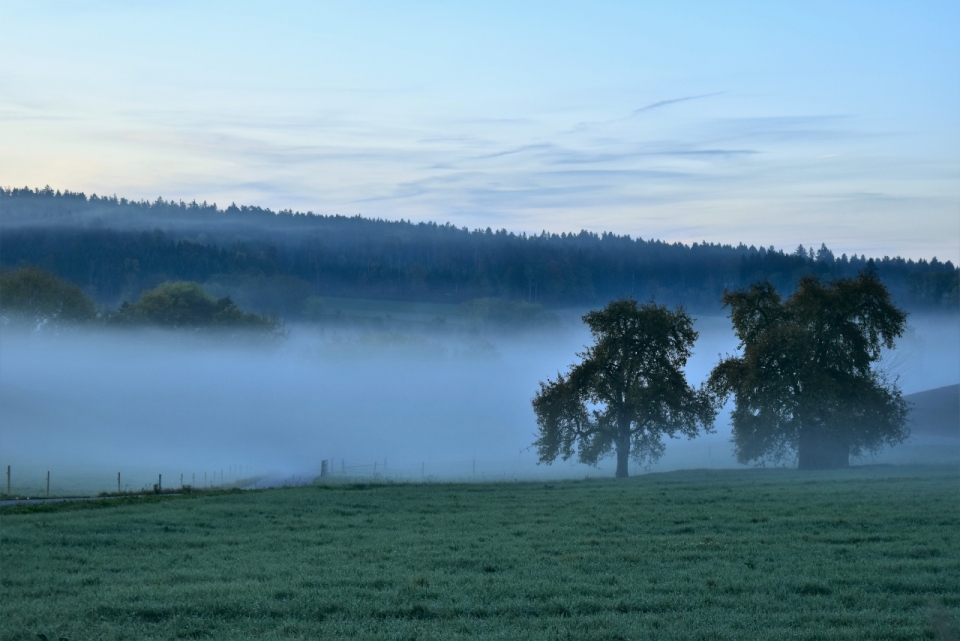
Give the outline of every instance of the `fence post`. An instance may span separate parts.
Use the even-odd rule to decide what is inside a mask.
[[[162,492],[162,474],[159,474],[158,477],[158,490],[161,490]]]
[[[181,473],[180,476],[180,487],[182,490],[183,486],[183,473]]]
[[[117,474],[117,493],[120,494],[121,492],[121,475],[119,471]]]
[[[10,496],[11,490],[11,467],[12,466],[8,465],[6,471],[6,494]]]
[[[322,460],[321,465],[321,469],[320,476],[322,477],[326,477],[328,473],[328,460]]]
[[[46,478],[46,496],[49,497],[50,495],[50,473],[51,472],[47,471]]]

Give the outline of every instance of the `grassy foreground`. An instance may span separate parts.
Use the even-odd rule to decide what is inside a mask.
[[[518,639],[898,639],[952,638],[960,620],[960,488],[956,469],[879,467],[827,473],[774,470],[678,472],[613,481],[439,485],[323,486],[190,497],[131,498],[108,502],[5,508],[0,513],[0,627],[3,639],[49,639],[312,638],[453,639],[467,637]]]

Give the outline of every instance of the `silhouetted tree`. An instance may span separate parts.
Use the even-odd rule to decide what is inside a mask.
[[[5,318],[31,322],[54,321],[86,321],[96,318],[96,309],[92,301],[86,297],[77,285],[64,282],[50,272],[34,267],[24,267],[19,269],[0,273],[0,310]]]
[[[580,461],[592,465],[612,451],[617,453],[617,477],[628,477],[628,461],[631,456],[639,463],[658,460],[664,450],[662,435],[675,436],[678,432],[692,438],[702,429],[709,430],[716,415],[715,401],[705,389],[694,390],[687,383],[683,370],[698,335],[688,314],[681,308],[672,311],[663,306],[651,303],[639,305],[633,300],[622,299],[610,303],[606,308],[586,314],[583,319],[589,327],[595,343],[579,356],[583,359],[565,375],[559,373],[556,380],[542,383],[533,403],[539,427],[539,438],[535,441],[541,462],[550,463],[559,456],[566,460],[573,456],[575,447]]]
[[[907,407],[895,382],[889,382],[875,366],[884,347],[890,348],[905,329],[906,314],[891,303],[889,293],[874,273],[865,270],[856,279],[843,279],[825,284],[815,277],[802,277],[795,293],[784,302],[770,283],[755,284],[746,290],[724,293],[723,303],[731,308],[731,319],[740,343],[741,354],[722,360],[711,373],[709,385],[721,398],[733,394],[736,405],[732,418],[734,440],[739,461],[779,461],[796,452],[800,469],[847,467],[850,456],[901,442],[907,437]]]

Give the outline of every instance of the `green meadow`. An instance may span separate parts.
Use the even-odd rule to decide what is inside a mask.
[[[960,486],[957,468],[876,466],[829,472],[764,469],[649,474],[625,480],[588,480],[547,483],[317,485],[276,490],[147,497],[0,509],[0,634],[3,639],[232,639],[368,638],[373,639],[954,639],[960,617]]]

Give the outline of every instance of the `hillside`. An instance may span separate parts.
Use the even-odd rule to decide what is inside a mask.
[[[910,416],[913,434],[925,436],[950,436],[960,438],[960,384],[954,384],[904,396],[904,399],[912,405]]]
[[[46,190],[0,189],[0,268],[36,265],[78,285],[101,304],[116,305],[168,280],[187,280],[213,285],[218,292],[251,300],[254,311],[296,316],[308,295],[455,303],[481,298],[517,300],[556,308],[593,306],[623,295],[684,305],[693,310],[717,310],[723,290],[766,280],[787,294],[802,274],[815,274],[826,279],[852,276],[864,269],[876,270],[899,304],[911,310],[956,310],[960,301],[960,274],[951,262],[835,255],[824,245],[818,251],[800,246],[791,252],[761,247],[704,243],[685,244],[586,231],[532,235],[492,229],[474,230],[443,224],[318,215],[232,205],[222,210],[214,205],[166,201],[134,202],[119,198]]]

